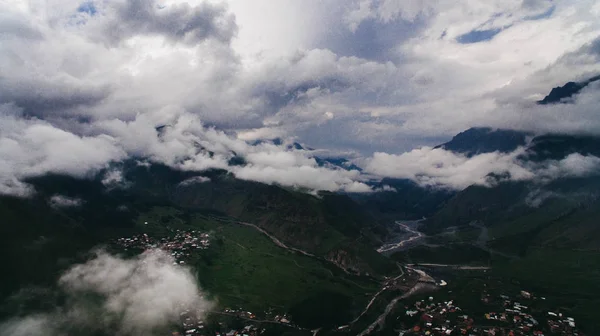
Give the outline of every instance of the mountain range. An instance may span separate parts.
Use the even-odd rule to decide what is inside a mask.
[[[49,284],[71,263],[85,258],[88,249],[120,235],[139,231],[136,222],[140,215],[157,206],[177,209],[190,218],[197,213],[214,218],[226,218],[253,224],[286,244],[331,263],[343,271],[360,276],[385,276],[396,268],[395,261],[374,251],[394,233],[393,220],[427,218],[421,228],[438,243],[469,244],[484,248],[508,259],[498,265],[498,269],[515,279],[549,292],[558,291],[576,302],[580,315],[592,316],[585,311],[600,303],[596,294],[600,292],[600,274],[595,266],[600,260],[600,174],[544,181],[519,181],[491,176],[496,182],[486,186],[472,185],[461,191],[423,186],[412,180],[387,178],[369,183],[379,192],[361,194],[322,192],[313,195],[304,190],[241,180],[221,169],[200,172],[180,171],[164,165],[131,159],[108,168],[121,170],[123,183],[110,186],[101,179],[106,170],[87,180],[58,175],[49,175],[29,180],[38,192],[31,198],[0,196],[1,237],[3,274],[0,298],[7,299],[24,286]],[[600,137],[559,134],[542,134],[504,129],[470,128],[437,147],[469,158],[486,153],[510,153],[522,147],[521,160],[531,162],[563,159],[574,153],[600,157]],[[600,76],[581,83],[569,83],[553,90],[539,104],[564,102]],[[344,158],[316,158],[318,165],[350,170],[361,170],[351,160]],[[4,305],[2,313],[10,316],[14,307]],[[292,143],[295,150],[305,150],[302,144]],[[237,156],[238,164],[244,165],[244,158]]]

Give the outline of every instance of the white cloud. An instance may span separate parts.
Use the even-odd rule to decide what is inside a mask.
[[[74,266],[61,276],[59,283],[68,296],[67,306],[45,314],[36,315],[9,321],[0,326],[0,334],[13,336],[38,335],[58,336],[69,330],[108,331],[112,330],[118,335],[146,335],[160,328],[179,321],[179,313],[187,309],[202,317],[212,306],[197,285],[197,281],[189,269],[174,264],[174,258],[162,251],[153,249],[133,259],[124,259],[100,251],[94,258],[84,264]],[[102,300],[87,300],[91,293]]]
[[[204,183],[209,182],[212,180],[210,178],[202,176],[197,176],[190,178],[183,181],[179,183],[179,186],[186,186],[199,183]]]
[[[24,195],[32,191],[22,181],[27,178],[38,176],[48,173],[53,173],[84,177],[105,167],[108,162],[124,158],[125,153],[117,147],[114,138],[106,135],[101,135],[94,137],[76,135],[53,126],[43,121],[34,119],[26,120],[20,118],[16,115],[6,114],[0,114],[0,155],[3,159],[0,168],[1,175],[0,182],[0,192],[9,194]]]
[[[250,180],[271,184],[276,183],[284,186],[306,188],[312,190],[317,190],[359,192],[368,192],[372,189],[365,184],[356,180],[361,178],[359,171],[333,170],[324,168],[305,165],[299,166],[278,167],[258,165],[246,165],[248,166],[238,167],[233,169],[235,176],[241,179]]]
[[[575,177],[581,177],[596,174],[600,174],[600,158],[593,156],[585,156],[578,153],[573,153],[560,160],[551,160],[541,163],[537,173],[539,178],[552,180],[557,178],[566,176]]]
[[[430,186],[460,190],[472,185],[492,186],[500,180],[545,182],[564,177],[581,177],[600,173],[600,158],[573,153],[560,160],[549,160],[538,163],[520,159],[526,154],[525,148],[520,148],[510,153],[503,153],[497,152],[481,154],[470,157],[440,148],[423,147],[400,155],[393,155],[385,153],[375,153],[371,159],[366,163],[365,171],[383,177],[403,178],[412,180],[423,186]]]
[[[44,315],[37,315],[33,316],[30,316],[16,320],[10,320],[0,325],[0,331],[3,335],[10,336],[41,336],[48,335],[52,336],[55,334],[53,330],[55,327],[50,319]]]
[[[167,165],[176,169],[195,171],[202,171],[215,168],[228,170],[240,178],[272,184],[315,190],[371,191],[362,181],[358,171],[349,172],[344,169],[319,167],[317,163],[311,156],[313,152],[289,148],[289,141],[279,145],[264,143],[252,146],[244,141],[212,128],[205,127],[196,115],[177,108],[166,108],[158,111],[137,115],[133,120],[107,119],[88,124],[83,132],[88,135],[80,136],[58,128],[44,121],[34,119],[27,121],[7,113],[0,119],[5,122],[0,127],[0,152],[6,160],[0,167],[4,173],[0,181],[0,193],[20,196],[29,195],[33,190],[23,182],[26,178],[52,173],[64,174],[78,177],[91,177],[101,169],[108,168],[102,177],[102,183],[110,187],[123,182],[122,171],[109,167],[111,163],[131,157],[140,158]],[[248,163],[244,166],[229,166],[229,160],[238,154]]]
[[[551,198],[565,197],[560,194],[555,192],[547,191],[541,189],[537,189],[528,193],[525,199],[525,203],[530,207],[537,208],[543,204],[547,200]]]
[[[599,135],[600,118],[598,118],[597,107],[600,102],[600,83],[594,82],[582,90],[580,94],[576,95],[575,100],[573,104],[561,104],[539,105],[528,102],[525,103],[521,102],[510,103],[492,110],[486,118],[490,123],[500,127],[525,130],[530,130],[540,133],[553,133],[558,131],[562,133],[571,134],[578,134]]]
[[[600,72],[598,41],[600,6],[592,0],[550,2],[542,0],[478,1],[395,1],[381,0],[280,2],[206,1],[137,1],[87,2],[62,0],[54,2],[2,1],[0,9],[0,118],[0,194],[26,195],[32,192],[23,179],[51,172],[84,177],[127,157],[158,162],[186,170],[226,169],[243,178],[284,185],[331,190],[366,189],[357,174],[318,167],[307,154],[263,146],[249,146],[241,140],[279,137],[294,138],[311,146],[343,151],[400,153],[423,144],[432,145],[471,126],[489,126],[599,134],[600,120],[595,112],[599,96],[592,86],[580,95],[575,105],[539,107],[531,103],[554,86]],[[498,29],[493,39],[467,44],[458,41],[465,33]],[[249,161],[248,167],[228,167],[233,151]],[[465,176],[456,179],[456,186],[468,183]],[[323,182],[320,175],[332,178]]]
[[[251,5],[238,2],[229,3],[229,13],[221,1],[192,1],[189,7],[178,1],[164,2],[166,8],[159,10],[149,4],[118,2],[107,4],[93,2],[99,14],[91,16],[76,10],[80,3],[67,0],[61,8],[7,8],[7,13],[24,19],[11,24],[12,31],[36,30],[44,38],[37,43],[11,38],[6,40],[6,52],[0,55],[7,69],[2,92],[5,100],[18,102],[28,110],[50,110],[54,113],[100,118],[107,115],[129,121],[137,114],[174,105],[199,115],[204,122],[234,129],[261,130],[261,134],[302,133],[307,139],[314,130],[335,123],[336,130],[363,129],[357,140],[368,145],[372,142],[390,147],[400,138],[419,138],[425,132],[448,136],[476,123],[487,123],[494,106],[493,99],[483,95],[528,77],[550,66],[565,53],[575,50],[597,36],[597,11],[586,1],[552,4],[546,1],[470,1],[400,2],[382,1],[339,2],[328,4],[312,1],[298,5],[291,2],[273,3],[262,1]],[[361,56],[341,53],[336,45],[367,44],[372,36],[362,36],[359,27],[361,20],[374,20],[375,33],[385,25],[399,21],[414,21],[414,35],[384,40],[389,45],[378,45],[368,49],[395,50],[377,59],[366,59]],[[491,29],[510,26],[491,41],[466,45],[455,42],[455,37],[475,29]],[[342,20],[334,15],[340,12],[348,12],[357,32],[341,42],[326,34]],[[533,21],[526,18],[546,12],[553,4],[556,10],[547,18]],[[165,39],[186,42],[188,33],[199,43],[164,43]],[[99,41],[124,40],[108,50]],[[86,24],[75,25],[57,24],[75,18]],[[239,29],[237,37],[231,34],[236,30],[231,13],[235,15]],[[343,137],[337,137],[336,142],[356,146]],[[559,80],[567,81],[569,72],[563,72]],[[364,119],[366,112],[378,117]],[[386,128],[372,126],[388,123]],[[535,84],[548,85],[547,80]]]
[[[254,165],[267,166],[275,168],[282,168],[307,165],[312,166],[317,165],[314,159],[306,157],[304,153],[298,151],[294,152],[272,151],[273,152],[260,151],[262,152],[249,153],[246,157],[248,162]]]
[[[397,192],[397,189],[388,185],[383,185],[383,186],[377,189],[376,190],[376,191],[391,192]]]
[[[49,199],[49,203],[52,207],[61,208],[76,207],[80,206],[83,202],[83,200],[79,198],[74,198],[62,195],[54,195]]]
[[[356,7],[348,11],[345,17],[344,16],[344,21],[348,24],[348,28],[353,32],[355,32],[362,21],[376,17],[371,8],[372,5],[370,0],[363,0],[357,3]]]
[[[108,170],[107,170],[104,174],[101,181],[104,186],[111,187],[116,186],[123,185],[124,181],[123,172],[119,169],[113,168]]]
[[[533,174],[516,163],[516,158],[523,153],[523,149],[507,155],[499,153],[489,153],[477,155],[471,158],[439,148],[424,147],[399,155],[392,155],[385,153],[376,153],[366,167],[366,171],[377,175],[398,178],[405,178],[413,180],[421,185],[446,187],[454,189],[463,189],[472,184],[489,185],[488,175],[492,173],[501,174],[508,171],[513,179],[531,179]]]

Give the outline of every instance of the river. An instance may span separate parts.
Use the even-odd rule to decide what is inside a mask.
[[[395,224],[399,226],[403,233],[396,238],[378,248],[377,250],[379,253],[390,254],[394,252],[409,248],[421,243],[425,235],[417,230],[419,225],[422,220],[417,220],[415,221],[396,221]]]

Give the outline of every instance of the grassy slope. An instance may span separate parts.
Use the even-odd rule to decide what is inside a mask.
[[[430,247],[424,245],[415,247],[411,249],[394,253],[391,258],[400,262],[411,263],[430,263],[449,264],[472,265],[481,265],[486,266],[491,260],[492,256],[488,252],[469,244],[464,244],[456,243],[442,246]]]
[[[55,210],[42,201],[25,202],[15,199],[2,199],[0,205],[3,257],[5,274],[1,282],[3,299],[20,288],[32,286],[52,287],[60,273],[71,264],[84,259],[87,251],[95,245],[107,243],[110,239],[142,232],[158,236],[168,234],[165,226],[210,231],[213,235],[213,243],[209,250],[201,250],[191,260],[200,283],[217,301],[220,306],[240,306],[253,311],[261,311],[271,307],[281,312],[293,312],[296,320],[308,326],[317,325],[322,322],[316,319],[329,311],[336,312],[326,318],[329,322],[344,323],[362,308],[368,299],[367,294],[378,290],[379,284],[370,278],[348,275],[328,262],[290,252],[275,245],[269,238],[250,227],[208,220],[189,211],[168,206],[156,207],[138,207],[134,204],[129,204],[130,211],[136,215],[127,226],[107,228],[88,227],[79,222],[75,216],[82,210]],[[20,295],[0,306],[0,313],[10,315],[23,308]],[[31,295],[30,303],[46,298],[51,292],[28,291]],[[329,297],[335,309],[328,309],[317,300],[307,300],[316,297]]]
[[[261,311],[268,308],[295,313],[294,319],[312,327],[316,323],[313,311],[332,312],[328,309],[323,310],[322,300],[315,302],[307,299],[315,296],[331,298],[332,304],[337,307],[328,320],[341,323],[346,322],[348,318],[354,316],[366,303],[367,298],[366,293],[372,293],[378,290],[379,284],[368,278],[348,275],[327,262],[290,252],[276,245],[267,237],[253,228],[229,223],[216,222],[200,216],[193,218],[188,222],[180,218],[182,212],[171,208],[156,208],[138,218],[138,223],[146,221],[152,224],[145,226],[152,234],[161,234],[163,225],[207,231],[212,233],[212,245],[208,250],[199,252],[192,260],[200,283],[218,302],[221,307],[241,307],[253,311]],[[345,304],[336,306],[336,301]],[[151,223],[161,223],[156,226]]]
[[[380,245],[383,238],[387,233],[385,227],[379,224],[347,196],[327,193],[318,197],[278,187],[252,182],[236,180],[227,175],[215,176],[211,182],[176,188],[172,193],[172,201],[176,204],[191,209],[209,209],[245,221],[252,222],[275,236],[283,242],[321,256],[341,253],[348,255],[347,262],[353,267],[369,273],[387,273],[396,269],[392,262],[372,251],[373,247]]]

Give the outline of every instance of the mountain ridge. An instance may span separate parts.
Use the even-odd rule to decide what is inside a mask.
[[[550,93],[541,100],[537,101],[537,104],[542,105],[554,104],[561,103],[570,103],[572,102],[571,98],[578,94],[581,90],[590,84],[596,81],[600,80],[600,75],[589,78],[581,82],[569,82],[562,86],[556,87],[552,89]]]

